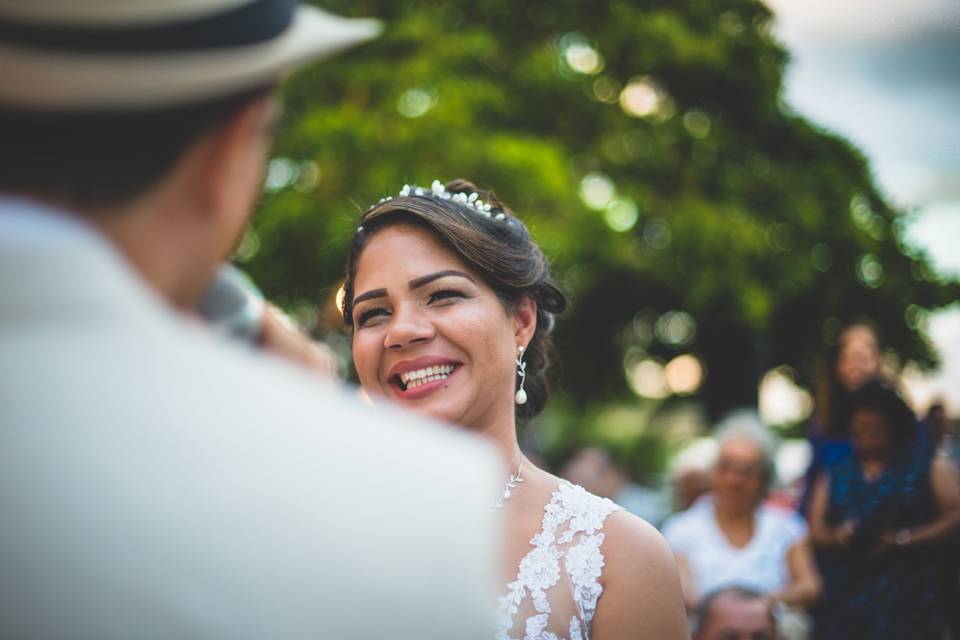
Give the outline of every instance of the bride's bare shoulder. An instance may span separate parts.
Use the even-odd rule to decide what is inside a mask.
[[[604,563],[602,578],[604,592],[599,601],[592,636],[596,640],[608,640],[636,636],[638,629],[643,637],[654,637],[668,640],[688,638],[689,634],[677,567],[673,554],[658,531],[644,520],[625,511],[621,510],[608,515],[603,527],[605,538],[603,545]]]
[[[637,574],[646,575],[652,571],[670,573],[676,571],[673,555],[660,533],[651,525],[644,520],[624,510],[618,510],[607,517],[603,529],[606,538],[603,545],[604,554],[608,561],[603,574],[611,578],[624,574]]]

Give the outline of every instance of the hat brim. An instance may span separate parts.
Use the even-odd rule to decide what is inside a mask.
[[[329,55],[375,37],[381,30],[380,22],[370,19],[346,19],[311,7],[299,6],[289,28],[281,35],[267,42],[249,46],[193,52],[114,56],[45,51],[0,44],[0,105],[13,108],[35,110],[74,110],[141,109],[176,105],[211,99],[273,82],[300,65]]]

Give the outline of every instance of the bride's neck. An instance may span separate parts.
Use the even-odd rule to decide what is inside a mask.
[[[505,409],[497,415],[487,414],[488,424],[474,425],[471,430],[482,436],[495,447],[500,454],[504,468],[508,469],[511,473],[515,472],[523,457],[518,441],[514,409],[511,403],[508,413]]]
[[[494,445],[500,453],[504,467],[512,473],[516,471],[517,468],[521,463],[523,456],[514,431],[506,434],[497,434],[492,439]]]

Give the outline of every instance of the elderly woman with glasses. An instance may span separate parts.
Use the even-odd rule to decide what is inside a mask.
[[[663,533],[675,554],[680,568],[685,599],[689,610],[694,611],[704,595],[731,586],[747,588],[764,595],[771,603],[802,608],[810,607],[818,598],[821,586],[813,560],[805,523],[796,513],[764,504],[764,499],[774,476],[773,441],[766,429],[750,414],[741,414],[728,419],[718,430],[718,456],[712,471],[712,490],[697,501],[686,511],[672,517],[664,524]]]

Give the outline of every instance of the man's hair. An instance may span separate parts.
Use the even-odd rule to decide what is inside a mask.
[[[222,123],[253,100],[268,94],[273,87],[260,87],[208,101],[161,109],[76,112],[30,111],[0,107],[0,192],[8,192],[61,203],[76,207],[100,207],[125,203],[143,193],[167,174],[184,151],[202,134]]]
[[[717,599],[728,596],[743,601],[758,601],[765,602],[764,597],[759,593],[755,591],[744,587],[733,586],[718,589],[711,592],[702,598],[697,608],[695,634],[702,633],[708,626],[712,612],[713,605]],[[773,612],[768,608],[770,612],[771,620],[773,619]]]

